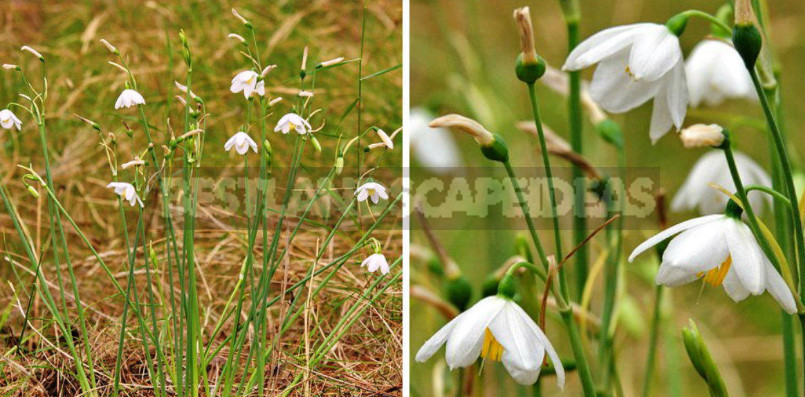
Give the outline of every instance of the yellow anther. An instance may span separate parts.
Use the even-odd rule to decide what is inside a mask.
[[[481,354],[481,357],[495,361],[500,361],[504,350],[503,347],[496,339],[488,328],[485,331],[483,346]]]
[[[731,256],[728,256],[726,260],[718,267],[712,269],[705,273],[701,272],[696,275],[699,277],[703,277],[703,281],[713,286],[720,286],[723,282],[731,266],[732,261]]]

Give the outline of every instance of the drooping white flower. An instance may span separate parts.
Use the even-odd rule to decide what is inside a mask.
[[[387,200],[389,197],[386,191],[386,188],[378,183],[374,182],[367,182],[356,189],[355,194],[359,202],[367,201],[367,198],[371,198],[371,201],[376,204],[379,202],[380,198]]]
[[[378,128],[376,132],[378,136],[381,140],[384,145],[389,149],[393,149],[394,148],[394,144],[392,139],[383,130]]]
[[[767,290],[788,313],[796,313],[797,307],[792,294],[782,277],[768,260],[748,226],[735,217],[722,214],[717,214],[696,218],[680,223],[661,232],[642,243],[630,254],[629,263],[641,253],[668,238],[677,235],[669,243],[663,254],[662,262],[656,277],[656,284],[672,287],[685,284],[700,278],[714,287],[722,284],[727,294],[736,302],[743,300],[750,294],[759,295]]]
[[[143,203],[138,196],[135,189],[133,185],[123,182],[112,182],[107,185],[107,188],[114,188],[114,193],[120,196],[129,202],[132,207],[138,204],[142,207],[144,207]]]
[[[388,274],[390,270],[389,265],[384,255],[380,253],[375,253],[368,257],[362,262],[361,267],[367,267],[367,269],[370,273],[374,273],[379,269],[383,275]]]
[[[749,74],[740,56],[731,43],[716,39],[706,39],[697,44],[687,59],[685,67],[691,106],[696,107],[703,103],[709,106],[717,106],[727,99],[743,98],[753,100],[758,98]]]
[[[640,23],[606,29],[592,36],[577,46],[568,57],[563,67],[565,71],[579,70],[598,63],[590,88],[591,97],[605,110],[612,113],[624,113],[654,98],[650,132],[651,142],[656,142],[659,138],[666,134],[671,127],[681,128],[686,114],[688,97],[683,56],[677,36],[664,25],[649,23]]]
[[[125,89],[119,96],[115,104],[115,109],[119,109],[124,107],[129,108],[136,105],[143,105],[146,103],[142,95],[136,91],[132,89]]]
[[[247,71],[243,71],[237,74],[232,80],[230,90],[233,93],[243,92],[246,99],[249,99],[255,92],[260,96],[265,96],[265,90],[264,81],[259,79],[259,75],[253,71],[249,70]]]
[[[434,334],[418,351],[415,358],[419,362],[424,362],[432,356],[446,343],[446,361],[451,370],[461,367],[467,367],[475,363],[479,356],[501,362],[518,384],[528,385],[535,383],[538,378],[546,351],[556,369],[557,383],[560,388],[564,387],[565,373],[558,355],[547,337],[532,319],[513,300],[500,296],[491,296],[481,300],[469,309],[456,317]]]
[[[11,111],[7,109],[2,109],[4,110],[0,110],[0,126],[6,129],[11,129],[15,127],[17,130],[21,130],[21,122]]]
[[[413,153],[419,163],[434,173],[442,174],[453,168],[458,168],[464,166],[457,146],[451,133],[446,128],[432,128],[428,126],[433,117],[428,111],[422,108],[415,108],[410,111],[409,122],[409,135],[410,143],[413,149]]]
[[[230,151],[234,147],[237,153],[241,155],[245,155],[250,148],[256,153],[258,152],[258,148],[256,142],[247,134],[245,132],[239,131],[227,140],[224,147],[226,151]]]
[[[301,134],[305,134],[311,130],[311,126],[305,119],[298,115],[294,113],[289,113],[280,118],[274,130],[275,132],[282,131],[283,134],[286,134],[294,130]]]
[[[735,186],[725,156],[719,149],[707,153],[698,160],[691,170],[687,178],[677,192],[671,204],[671,210],[676,211],[682,211],[696,209],[703,215],[719,213],[723,211],[729,199],[723,194],[712,188],[709,184],[715,184],[723,187],[729,191],[735,191]],[[771,179],[761,166],[744,154],[736,151],[734,156],[739,175],[745,185],[752,185],[771,186]],[[764,202],[770,203],[770,197],[761,192],[751,190],[748,194],[750,203],[756,211],[760,210]]]

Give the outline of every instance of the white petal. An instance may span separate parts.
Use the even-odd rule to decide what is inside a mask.
[[[366,200],[369,196],[368,190],[367,189],[363,189],[359,191],[357,195],[357,200],[360,202],[362,202]]]
[[[627,261],[632,262],[635,257],[641,253],[666,239],[676,234],[693,227],[724,218],[720,213],[716,215],[710,215],[691,219],[673,226],[663,231],[648,239],[636,247],[630,255]]]
[[[791,291],[781,276],[774,267],[768,260],[764,260],[764,265],[765,273],[766,289],[783,308],[788,314],[793,314],[797,312],[796,302],[795,301]]]
[[[557,384],[560,389],[564,389],[565,379],[565,372],[560,358],[549,340],[542,330],[532,321],[528,322],[530,330],[535,333],[535,334],[549,356],[552,363],[555,369],[557,378]],[[530,320],[530,318],[521,307],[515,305],[516,310],[521,318]]]
[[[646,102],[657,94],[662,85],[662,81],[636,81],[627,73],[628,52],[624,50],[601,62],[595,70],[590,87],[590,93],[593,99],[605,110],[612,113],[622,113],[633,109]]]
[[[661,264],[656,276],[655,281],[656,285],[662,285],[670,287],[673,287],[686,284],[697,279],[697,272],[684,268],[668,264]]]
[[[229,138],[226,142],[224,146],[225,151],[227,151],[231,150],[231,149],[235,143],[235,142],[237,135],[233,135],[233,136]]]
[[[725,235],[727,243],[732,259],[732,268],[736,273],[742,285],[753,295],[757,295],[763,292],[765,285],[763,264],[765,257],[762,251],[748,226],[737,220],[729,220],[724,222],[727,229]]]
[[[515,303],[509,302],[489,326],[491,332],[504,349],[501,361],[509,373],[518,384],[529,385],[535,383],[538,377],[545,352],[540,342],[528,325],[534,321],[529,318],[526,322],[514,309]]]
[[[683,62],[678,62],[671,70],[669,75],[665,78],[667,101],[667,105],[674,124],[678,131],[683,125],[687,109],[689,99],[684,67]]]
[[[693,273],[708,271],[722,264],[727,258],[729,253],[725,239],[725,234],[730,220],[722,219],[721,221],[707,223],[686,230],[671,240],[663,254],[662,263],[686,270]]]
[[[379,202],[379,194],[376,190],[370,197],[373,203],[376,204]]]
[[[491,296],[482,300],[469,309],[457,324],[447,341],[446,354],[445,358],[449,367],[452,369],[459,367],[466,367],[472,365],[479,356],[482,348],[485,332],[491,322],[502,310],[506,300],[495,296]]]
[[[667,99],[667,87],[663,86],[663,87],[654,98],[650,128],[650,138],[653,145],[668,132],[673,124],[673,119],[669,109],[669,105]]]
[[[725,291],[732,300],[736,302],[739,302],[745,299],[750,293],[741,283],[734,269],[730,269],[725,277],[723,281],[723,286]]]
[[[663,25],[658,25],[651,29],[644,29],[644,32],[635,41],[631,48],[629,60],[629,67],[636,80],[647,80],[651,81],[659,79],[668,72],[681,60],[682,56],[678,38],[673,34]]]
[[[597,33],[580,43],[569,55],[562,69],[565,70],[579,70],[585,68],[602,60],[631,45],[635,37],[642,33],[643,29],[655,24],[633,24],[608,28]]]
[[[467,313],[465,312],[460,314],[444,326],[423,344],[416,354],[415,359],[418,362],[424,362],[434,355],[446,341],[455,327]]]

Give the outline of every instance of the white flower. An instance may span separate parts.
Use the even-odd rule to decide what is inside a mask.
[[[311,128],[310,124],[305,119],[298,115],[294,113],[288,113],[281,118],[277,124],[274,130],[275,132],[282,131],[283,134],[286,134],[293,130],[297,131],[300,134],[306,134]]]
[[[655,142],[673,126],[681,129],[687,109],[688,96],[683,57],[678,38],[664,25],[649,23],[641,23],[606,29],[592,36],[577,46],[568,57],[562,70],[571,71],[579,70],[598,63],[590,88],[591,97],[605,110],[612,113],[624,113],[654,98],[650,135],[652,142]]]
[[[457,168],[462,166],[463,164],[459,151],[451,133],[447,129],[441,128],[432,128],[428,125],[433,118],[431,114],[426,110],[422,108],[412,108],[409,117],[409,131],[410,143],[413,149],[413,153],[420,164],[427,168],[431,171],[437,173],[443,173],[447,171],[451,168]]]
[[[715,106],[730,98],[743,98],[753,100],[757,100],[757,95],[750,77],[741,57],[730,43],[721,40],[709,39],[698,43],[687,59],[685,66],[690,97],[691,106],[696,107],[703,103],[709,106]]]
[[[129,108],[135,105],[142,105],[146,103],[142,95],[136,91],[132,89],[125,89],[120,95],[117,100],[115,104],[115,109],[119,109],[123,107]]]
[[[265,95],[264,80],[259,80],[259,75],[255,72],[250,70],[248,71],[243,71],[237,74],[232,80],[230,90],[233,93],[237,93],[243,91],[245,98],[248,99],[256,92],[260,97]]]
[[[383,130],[378,128],[376,132],[378,136],[381,140],[384,145],[389,149],[393,149],[394,148],[394,144],[392,140]]]
[[[365,266],[370,273],[374,273],[379,269],[384,275],[389,273],[389,265],[384,255],[380,253],[375,253],[366,258],[362,263],[361,267]]]
[[[699,279],[713,286],[723,285],[727,294],[736,302],[743,300],[750,294],[759,295],[767,290],[788,313],[796,313],[796,304],[792,294],[782,277],[766,257],[749,227],[738,219],[724,214],[715,214],[692,219],[669,228],[648,239],[637,247],[630,255],[629,262],[641,253],[668,238],[678,234],[669,243],[662,257],[662,262],[656,277],[656,284],[673,287]]]
[[[714,150],[703,155],[692,168],[688,176],[676,194],[671,204],[671,210],[676,211],[682,211],[696,208],[701,215],[722,213],[728,201],[727,196],[709,186],[712,183],[723,187],[729,191],[734,191],[735,188],[725,156],[720,150]],[[735,152],[734,156],[739,175],[745,185],[754,185],[771,186],[771,179],[764,169],[743,153]],[[769,196],[757,191],[748,192],[750,204],[758,212],[765,202],[770,204]]]
[[[376,204],[378,203],[380,198],[387,200],[389,196],[386,191],[386,188],[378,183],[372,182],[368,182],[361,186],[356,189],[355,193],[359,202],[367,201],[367,198],[371,198],[372,202]]]
[[[515,303],[509,299],[499,296],[490,296],[480,301],[463,313],[453,319],[429,339],[419,350],[415,358],[419,362],[424,362],[434,355],[442,345],[446,343],[446,361],[451,370],[460,367],[467,367],[475,363],[479,356],[496,361],[501,361],[511,376],[520,384],[529,385],[535,383],[539,375],[546,351],[556,369],[557,383],[560,388],[564,388],[565,374],[560,359],[547,337],[532,319]]]
[[[226,151],[230,151],[234,147],[237,153],[241,155],[245,155],[250,147],[256,154],[258,151],[257,145],[255,142],[249,135],[244,132],[238,132],[229,138],[224,147]]]
[[[14,127],[20,131],[22,123],[11,111],[7,109],[2,109],[4,110],[0,110],[0,126],[6,129],[11,129]]]
[[[144,206],[143,203],[138,196],[134,187],[134,186],[128,183],[120,182],[112,182],[107,185],[107,188],[113,188],[115,193],[123,198],[129,202],[131,206],[135,206],[135,204],[139,204],[141,208]]]

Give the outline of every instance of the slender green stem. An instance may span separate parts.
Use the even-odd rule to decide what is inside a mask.
[[[506,160],[503,164],[508,174],[511,183],[518,199],[518,203],[522,211],[532,239],[536,248],[542,264],[547,272],[549,269],[549,263],[540,239],[536,231],[536,227],[531,216],[528,204],[523,196],[522,189],[518,181],[510,162]]]
[[[797,248],[797,261],[798,267],[797,272],[799,276],[799,290],[800,298],[805,292],[805,268],[802,267],[802,261],[805,260],[805,239],[803,235],[803,231],[801,217],[799,210],[797,195],[793,180],[790,162],[782,135],[774,116],[773,111],[766,97],[758,76],[756,70],[750,71],[754,85],[761,103],[775,146],[780,162],[783,180],[787,196],[791,203],[790,210],[796,238],[795,244]],[[803,346],[803,355],[805,358],[805,346]],[[748,202],[744,205],[748,206]]]
[[[656,359],[657,345],[659,333],[659,327],[662,319],[661,312],[663,294],[664,290],[661,285],[655,285],[655,295],[653,309],[653,315],[650,330],[648,351],[647,355],[642,393],[642,397],[648,397],[650,394],[650,389],[652,384]]]
[[[540,115],[535,85],[531,82],[528,86],[531,108],[534,118],[540,144],[542,159],[548,186],[551,211],[554,232],[555,252],[558,262],[563,259],[560,221],[557,212],[556,195],[553,180],[551,165],[543,128]],[[564,268],[559,268],[559,286],[563,296],[567,300],[568,294],[564,271]]]
[[[576,362],[580,379],[582,385],[584,396],[588,397],[592,397],[596,396],[595,386],[589,365],[585,356],[580,334],[577,326],[573,318],[572,309],[568,309],[560,312],[563,321],[567,330]]]
[[[710,14],[699,10],[688,10],[681,13],[688,16],[699,17],[705,19],[713,24],[718,26],[726,31],[732,31],[732,28],[728,26],[722,21]]]

